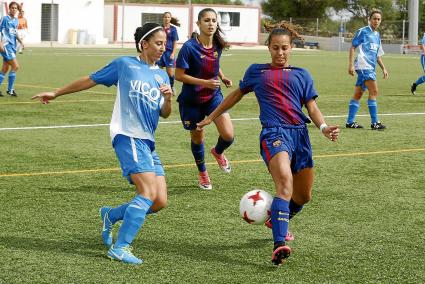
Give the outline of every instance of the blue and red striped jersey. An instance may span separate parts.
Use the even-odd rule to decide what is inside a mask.
[[[269,64],[252,64],[247,70],[239,86],[241,90],[244,94],[254,91],[256,97],[260,108],[260,121],[264,127],[287,125],[299,125],[311,122],[303,112],[302,108],[309,100],[314,99],[318,96],[313,84],[313,80],[307,70],[300,68],[291,66],[284,68],[278,68],[274,67]]]
[[[205,48],[195,39],[191,39],[186,41],[179,52],[176,64],[177,68],[185,69],[185,73],[190,76],[202,79],[218,79],[219,70],[220,68],[219,61],[223,50],[215,45],[209,49]],[[179,102],[198,104],[201,104],[210,100],[215,95],[221,93],[220,89],[209,89],[202,86],[183,83],[182,91],[178,98]]]

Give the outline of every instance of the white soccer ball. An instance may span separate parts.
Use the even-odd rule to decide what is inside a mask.
[[[257,189],[253,189],[255,190],[250,191],[243,196],[240,201],[240,215],[247,223],[252,224],[258,225],[263,224],[270,217],[271,211],[271,205],[273,198],[269,193],[263,190]]]

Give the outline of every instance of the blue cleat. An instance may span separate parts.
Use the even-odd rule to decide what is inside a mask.
[[[113,224],[109,219],[109,218],[108,214],[111,209],[111,207],[101,207],[99,211],[100,212],[100,216],[102,220],[103,224],[102,233],[101,232],[103,242],[106,247],[110,248],[112,245],[113,240],[112,233]]]
[[[143,260],[138,258],[132,254],[132,248],[131,246],[119,247],[115,248],[114,246],[111,246],[107,254],[107,255],[110,259],[120,261],[124,263],[133,264],[142,264]]]

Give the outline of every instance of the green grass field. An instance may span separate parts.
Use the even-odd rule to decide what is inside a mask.
[[[300,215],[291,221],[290,228],[297,239],[291,244],[293,254],[285,265],[277,269],[270,264],[272,245],[271,231],[264,226],[247,225],[239,216],[239,200],[244,193],[254,188],[261,188],[273,193],[272,181],[259,155],[258,136],[260,129],[257,104],[253,94],[248,95],[231,111],[236,135],[235,143],[227,153],[234,166],[231,175],[222,174],[211,156],[206,157],[214,189],[208,193],[197,188],[197,171],[190,152],[189,135],[179,123],[178,107],[175,103],[171,117],[160,124],[157,133],[157,150],[166,169],[170,206],[158,214],[149,216],[134,244],[136,255],[144,258],[145,264],[136,267],[110,261],[100,239],[101,223],[97,210],[104,205],[116,206],[132,198],[134,194],[133,188],[122,177],[110,142],[108,126],[115,96],[115,88],[95,87],[88,92],[62,97],[46,106],[29,100],[32,95],[55,88],[100,68],[119,55],[134,54],[132,50],[102,49],[33,49],[18,57],[21,67],[17,77],[18,98],[0,97],[0,283],[42,282],[47,283],[91,282],[142,283],[424,283],[425,179],[425,88],[421,86],[416,97],[409,93],[410,84],[422,73],[418,57],[386,54],[384,61],[390,73],[389,80],[378,79],[380,90],[379,104],[380,120],[389,128],[384,132],[342,129],[338,143],[328,142],[313,126],[309,127],[314,152],[316,175],[313,198]],[[291,64],[306,68],[311,72],[320,96],[318,103],[329,123],[343,125],[355,78],[347,75],[348,53],[314,52],[296,52],[292,54]],[[222,69],[236,86],[250,63],[269,62],[267,51],[245,51],[229,50],[222,59]],[[361,124],[369,126],[366,98],[362,98],[358,120]],[[217,136],[215,128],[207,128],[207,150],[215,144]],[[84,127],[62,128],[33,128],[41,126],[68,126],[93,125]]]

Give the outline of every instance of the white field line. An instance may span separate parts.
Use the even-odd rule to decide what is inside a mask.
[[[7,131],[26,130],[49,129],[73,128],[99,127],[104,127],[110,125],[105,123],[106,124],[91,124],[69,125],[42,126],[20,127],[0,128],[0,131]],[[395,113],[379,114],[379,116],[406,116],[425,115],[425,113],[421,112],[416,112],[412,113]],[[258,118],[233,118],[232,121],[247,121],[258,120]],[[159,124],[180,124],[182,121],[160,121]],[[326,118],[344,118],[348,115],[333,115],[323,116]],[[368,117],[370,114],[360,114],[356,117]]]

